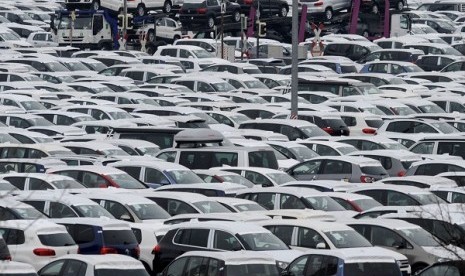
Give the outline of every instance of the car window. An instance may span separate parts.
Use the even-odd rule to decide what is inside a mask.
[[[414,153],[421,154],[433,154],[434,144],[436,143],[432,142],[420,142],[420,143],[412,147],[411,151]]]
[[[256,202],[268,210],[273,210],[274,208],[276,198],[276,194],[274,193],[259,193],[257,197]]]
[[[29,190],[44,190],[53,189],[53,187],[51,185],[44,181],[40,179],[34,178],[30,178],[29,183]]]
[[[280,199],[280,209],[305,209],[307,208],[303,202],[298,198],[296,196],[285,194],[281,194]]]
[[[309,256],[307,255],[305,256],[300,257],[290,264],[290,265],[288,269],[289,274],[293,276],[305,276],[304,272],[305,272],[306,265],[309,258]]]
[[[294,226],[277,225],[275,226],[264,227],[267,228],[269,230],[276,236],[280,239],[287,245],[292,245],[292,236],[294,228]]]
[[[242,248],[241,244],[239,242],[236,237],[235,237],[231,234],[227,232],[218,230],[215,230],[213,244],[213,248],[224,250],[231,251],[241,250]]]
[[[460,276],[461,274],[459,270],[456,266],[445,264],[441,265],[441,264],[434,266],[427,269],[420,274],[423,276],[435,276],[439,275],[446,276]]]
[[[71,208],[64,204],[57,202],[50,202],[49,215],[50,218],[61,218],[72,217],[76,217],[78,216]]]
[[[307,265],[307,271],[306,276],[332,275],[336,275],[337,274],[338,262],[338,258],[336,257],[321,255],[311,255]]]
[[[387,205],[390,206],[405,206],[418,205],[418,202],[417,202],[409,196],[395,191],[387,191]]]
[[[318,173],[320,169],[321,162],[320,160],[316,160],[314,161],[309,161],[302,164],[292,169],[292,175],[298,176],[299,175],[314,174],[318,174]]]
[[[372,237],[371,241],[373,245],[380,246],[393,247],[397,247],[401,245],[405,245],[406,247],[406,242],[400,235],[396,233],[392,230],[377,226],[372,226]]]
[[[175,235],[174,240],[175,243],[180,244],[193,246],[206,248],[208,243],[208,238],[210,231],[209,229],[179,229]]]
[[[67,260],[60,260],[51,263],[42,268],[40,272],[40,275],[49,276],[56,276],[61,275],[60,272],[62,269],[66,261]]]

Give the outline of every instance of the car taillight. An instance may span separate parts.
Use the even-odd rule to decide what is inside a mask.
[[[105,254],[118,254],[118,252],[115,248],[107,247],[102,247],[100,251],[100,254],[104,255]]]
[[[161,249],[159,245],[157,244],[154,248],[151,253],[154,254],[159,253]]]
[[[313,5],[316,6],[322,6],[323,4],[323,2],[317,2]]]
[[[10,255],[8,256],[7,256],[1,259],[0,260],[11,261],[12,259]]]
[[[253,4],[253,0],[244,0],[244,3],[247,5],[252,5]]]
[[[53,249],[43,248],[37,248],[33,250],[33,253],[38,256],[55,256],[56,254],[54,250]]]
[[[376,129],[370,128],[363,128],[362,131],[364,134],[376,134]]]
[[[400,171],[400,173],[399,171],[397,175],[400,177],[401,177],[405,176],[406,172],[407,171]]]
[[[361,176],[360,179],[361,183],[370,183],[374,182],[374,178],[369,176]]]
[[[321,129],[325,130],[324,131],[331,135],[334,134],[334,130],[330,127],[325,127]]]
[[[207,12],[207,8],[199,8],[196,10],[198,14],[205,14]]]
[[[135,252],[138,259],[140,255],[140,249],[139,245],[135,248]]]

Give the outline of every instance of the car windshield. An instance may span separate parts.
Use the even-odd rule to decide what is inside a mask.
[[[61,180],[51,181],[51,184],[57,189],[76,189],[85,188],[85,186],[84,186],[75,180],[73,179],[67,179],[65,180]]]
[[[8,143],[6,142],[17,144],[21,144],[21,142],[20,142],[16,139],[10,135],[5,133],[0,133],[0,143]]]
[[[0,36],[3,40],[8,41],[15,41],[22,40],[17,35],[10,33],[4,32],[6,33],[0,33]]]
[[[249,211],[265,211],[267,210],[258,204],[254,204],[250,203],[251,204],[245,203],[243,204],[237,204],[233,206],[238,209],[238,210],[242,212]]]
[[[212,83],[212,86],[215,88],[216,92],[227,92],[231,91],[235,89],[232,85],[226,82],[222,82],[218,83]]]
[[[397,263],[393,262],[369,262],[363,263],[360,262],[356,263],[350,263],[344,264],[344,270],[343,275],[347,275],[368,276],[372,275],[383,276],[393,276],[400,275],[399,267]]]
[[[271,180],[279,185],[296,180],[288,174],[284,172],[280,173],[270,173],[266,174]]]
[[[436,105],[425,105],[417,107],[424,113],[445,113],[445,111],[440,107]]]
[[[74,205],[73,208],[78,214],[81,217],[90,217],[94,218],[107,217],[113,219],[114,219],[114,216],[101,206],[97,204],[93,204],[91,205]]]
[[[459,133],[460,131],[452,126],[445,122],[432,122],[431,125],[436,128],[440,130],[439,131],[445,134],[455,133]]]
[[[220,177],[222,177],[224,181],[234,183],[243,185],[249,187],[254,187],[254,183],[253,183],[247,179],[239,175],[223,175]]]
[[[436,246],[440,246],[440,245],[437,240],[433,237],[431,233],[428,232],[422,228],[419,227],[417,228],[399,229],[400,231],[415,243],[420,246],[431,246],[429,247]]]
[[[83,63],[79,62],[66,61],[65,63],[68,68],[72,71],[88,71],[88,69]]]
[[[155,100],[151,99],[148,99],[145,98],[141,99],[137,99],[136,102],[140,104],[147,104],[156,106],[160,106]]]
[[[40,212],[34,208],[30,208],[26,207],[27,208],[16,207],[18,208],[11,208],[12,212],[16,214],[19,218],[24,219],[28,219],[33,220],[43,218],[45,218],[45,216]]]
[[[141,203],[143,204],[130,204],[129,207],[135,214],[140,220],[161,219],[166,219],[170,217],[170,216],[166,211],[156,204],[150,204],[152,203],[147,204]]]
[[[204,181],[196,174],[190,170],[167,170],[166,173],[168,175],[173,179],[176,184],[186,184],[199,183],[203,183]]]
[[[253,89],[256,88],[260,88],[267,89],[268,87],[264,84],[261,82],[257,80],[252,80],[250,81],[244,81],[244,85],[245,84],[247,88]]]
[[[126,174],[122,173],[123,174],[111,174],[106,176],[116,183],[120,188],[133,189],[144,189],[147,187],[132,177]]]
[[[293,147],[289,149],[298,157],[298,158],[306,160],[306,159],[310,159],[319,156],[318,154],[307,147],[305,146],[301,147]]]
[[[47,60],[47,61],[43,63],[46,67],[47,66],[50,71],[55,72],[65,72],[69,71],[64,65],[58,62],[52,61]]]
[[[146,155],[155,157],[156,155],[160,150],[160,148],[158,147],[139,147],[136,149],[142,153],[142,155]]]
[[[199,201],[201,202],[196,202],[192,204],[197,207],[202,213],[230,213],[231,211],[219,203],[215,201]]]
[[[94,272],[94,276],[125,276],[129,275],[134,276],[149,276],[148,272],[144,269],[117,269],[113,268],[111,269],[95,269]]]
[[[446,203],[445,201],[434,194],[432,193],[420,193],[416,194],[409,194],[418,201],[422,205],[435,204]]]
[[[347,210],[339,204],[333,199],[328,196],[311,196],[309,197],[305,197],[305,199],[310,206],[314,209],[316,210],[331,211],[342,211]]]
[[[357,205],[363,210],[368,210],[375,207],[382,206],[379,202],[373,199],[357,199],[352,201]]]
[[[278,276],[280,275],[277,267],[275,264],[237,264],[233,265],[227,265],[225,271],[226,271],[225,275],[228,276],[249,275],[252,276]]]
[[[20,103],[26,111],[37,110],[46,110],[46,109],[43,105],[38,102],[34,101],[22,101]],[[46,121],[46,120],[42,118],[42,119]],[[40,119],[36,119],[34,120],[38,120]],[[49,123],[52,125],[54,124]]]
[[[267,232],[260,233],[255,233],[245,234],[239,235],[244,244],[247,250],[258,251],[282,250],[288,250],[289,248],[284,242],[271,233]]]
[[[360,109],[364,112],[368,112],[376,115],[381,115],[379,116],[387,115],[378,108],[376,107],[364,107],[366,108],[362,108]]]
[[[328,231],[324,233],[334,245],[337,248],[344,248],[365,247],[372,247],[372,244],[356,231],[354,230],[339,230],[337,231]]]
[[[133,116],[126,112],[108,112],[113,119],[114,120],[125,119],[129,119],[133,118]]]
[[[361,91],[363,95],[371,95],[382,94],[382,93],[377,87],[372,84],[367,84],[363,85],[357,85],[357,88]]]
[[[198,58],[213,58],[214,56],[210,53],[207,51],[203,49],[199,49],[197,50],[192,50],[192,53]]]
[[[305,133],[308,137],[323,136],[329,136],[329,134],[324,131],[320,128],[316,126],[302,126],[304,127],[299,127],[300,130]]]
[[[99,150],[103,155],[110,156],[129,156],[129,154],[125,151],[121,149],[117,148],[119,149],[107,149]]]
[[[402,150],[409,150],[406,147],[401,144],[397,142],[398,143],[382,143],[382,145],[385,149]]]
[[[337,147],[336,149],[341,153],[343,154],[341,155],[345,155],[351,153],[358,150],[356,149],[358,148],[352,147]]]

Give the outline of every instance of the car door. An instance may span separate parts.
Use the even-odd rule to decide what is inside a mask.
[[[318,174],[319,174],[322,167],[322,160],[310,160],[312,161],[307,161],[300,164],[292,168],[288,171],[289,174],[298,180],[313,180],[318,178]]]
[[[169,38],[169,31],[167,25],[167,18],[163,18],[159,20],[158,21],[156,25],[156,36],[162,38]]]
[[[329,160],[325,160],[323,164],[319,174],[316,179],[323,180],[343,180],[347,181],[351,180],[352,172],[352,164],[350,163],[338,160]]]

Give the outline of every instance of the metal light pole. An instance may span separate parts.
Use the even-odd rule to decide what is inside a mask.
[[[224,1],[225,0],[222,0],[221,3],[221,35],[220,33],[221,39],[221,58],[224,59],[224,15],[226,11],[226,5]]]
[[[127,26],[128,13],[127,4],[127,0],[123,0],[123,13],[124,17],[123,22],[123,29],[122,33],[123,39],[122,41],[124,41],[126,40]],[[126,47],[124,44],[124,49],[126,49]]]
[[[292,56],[291,79],[291,119],[297,119],[298,113],[298,100],[297,102],[298,94],[298,31],[299,27],[298,14],[298,0],[293,0],[292,3]]]
[[[256,58],[260,58],[259,55],[259,36],[260,38],[259,32],[260,16],[260,1],[258,1],[258,7],[256,11],[256,40],[257,38],[256,45]]]

